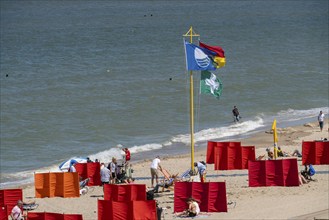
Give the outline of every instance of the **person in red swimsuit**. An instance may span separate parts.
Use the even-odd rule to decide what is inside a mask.
[[[130,150],[129,152],[128,148],[123,148],[123,150],[125,153],[125,162],[126,164],[129,160],[130,162]]]

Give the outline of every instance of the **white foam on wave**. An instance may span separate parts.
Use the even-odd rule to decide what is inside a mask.
[[[260,116],[256,116],[254,120],[250,120],[241,122],[242,123],[235,123],[231,125],[222,127],[215,128],[211,128],[199,131],[194,134],[195,142],[196,143],[209,140],[222,138],[239,135],[252,131],[264,126],[264,122],[262,118]],[[172,138],[171,141],[174,142],[181,142],[185,144],[185,145],[189,145],[190,143],[190,134],[185,134],[183,135],[178,135]]]
[[[111,161],[112,157],[114,157],[118,159],[122,159],[124,156],[125,155],[122,149],[125,146],[119,145],[119,147],[111,148],[108,150],[103,151],[95,154],[89,155],[90,159],[93,160],[98,159],[99,161],[107,163]],[[148,144],[137,146],[127,147],[131,153],[132,154],[137,153],[154,150],[162,148],[163,146],[162,144],[158,144],[154,143],[152,144]]]
[[[55,172],[62,172],[59,168],[59,164],[57,165],[53,165],[34,170],[23,171],[11,174],[9,173],[2,173],[1,176],[2,180],[3,180],[1,184],[0,182],[0,189],[2,188],[6,188],[12,186],[18,186],[32,183],[34,179],[34,173],[38,173]]]
[[[326,115],[328,115],[329,111],[329,107],[323,107],[319,108],[314,108],[306,110],[301,110],[289,109],[278,112],[278,120],[285,121],[296,121],[309,118],[314,118],[314,120],[317,120],[317,117],[320,111],[321,111]]]

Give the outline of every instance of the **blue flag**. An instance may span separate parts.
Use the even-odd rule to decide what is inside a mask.
[[[215,70],[216,68],[213,63],[213,61],[210,56],[209,56],[202,50],[204,49],[192,44],[185,41],[185,46],[186,62],[186,66],[187,70]]]

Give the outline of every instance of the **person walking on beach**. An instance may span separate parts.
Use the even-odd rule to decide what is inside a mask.
[[[323,129],[324,119],[325,115],[324,114],[321,110],[318,116],[318,120],[319,124],[321,133]]]
[[[150,169],[151,173],[151,186],[153,189],[154,185],[154,177],[156,181],[156,184],[158,184],[158,167],[161,171],[162,169],[162,168],[160,164],[161,160],[160,162],[160,157],[158,156],[152,161]]]
[[[234,119],[235,122],[239,122],[240,116],[238,109],[236,106],[234,106],[232,111]]]

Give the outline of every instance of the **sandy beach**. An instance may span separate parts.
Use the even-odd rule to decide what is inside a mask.
[[[215,171],[211,163],[207,169],[207,181],[215,181],[226,182],[227,200],[229,204],[227,213],[207,213],[197,218],[214,219],[329,219],[329,165],[315,165],[316,171],[322,171],[315,175],[316,180],[298,187],[248,187],[248,170]],[[23,187],[23,199],[26,201],[34,200],[40,206],[34,211],[39,212],[49,212],[73,214],[82,214],[84,220],[90,220],[97,219],[97,199],[103,199],[103,192],[102,187],[90,187],[90,191],[85,195],[78,198],[35,198],[34,184]],[[324,138],[328,138],[328,120],[326,120],[324,130],[320,132],[317,122],[307,124],[294,127],[282,128],[278,128],[278,136],[279,140],[278,144],[285,152],[292,152],[296,149],[301,150],[303,141],[319,140]],[[273,136],[268,132],[260,132],[249,138],[241,140],[242,146],[248,146],[252,145],[256,147],[256,157],[265,154],[266,147],[273,146]],[[171,173],[183,173],[190,165],[190,155],[176,155],[169,158],[161,158],[161,165]],[[155,194],[155,198],[158,202],[160,207],[166,208],[164,211],[164,219],[180,219],[173,214],[173,190]],[[146,160],[139,163],[133,163],[133,167],[134,171],[133,176],[137,178],[136,183],[146,184],[149,188],[151,186],[149,168],[151,160]],[[204,149],[195,151],[195,161],[201,160],[205,161],[206,153]],[[298,161],[300,171],[304,168],[301,164],[301,158]]]

